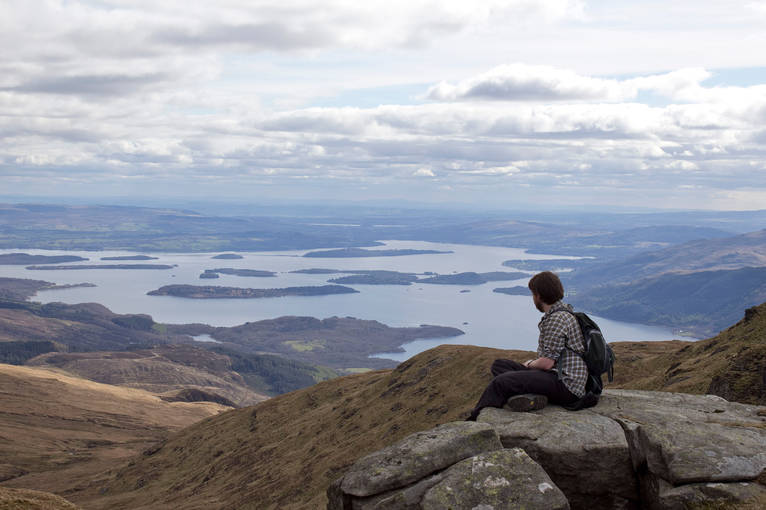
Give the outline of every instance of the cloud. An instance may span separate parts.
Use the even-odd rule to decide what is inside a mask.
[[[631,3],[590,4],[564,0],[501,0],[477,3],[402,1],[240,1],[205,2],[10,0],[0,5],[0,44],[14,50],[0,53],[0,183],[15,191],[17,184],[62,190],[91,181],[93,190],[130,182],[138,189],[256,195],[264,185],[286,190],[319,188],[339,196],[351,189],[398,194],[418,190],[422,198],[439,190],[483,203],[491,197],[523,197],[518,190],[566,199],[587,190],[612,190],[609,199],[619,203],[641,196],[662,196],[681,185],[695,194],[692,206],[717,193],[721,200],[755,200],[739,192],[753,182],[765,159],[766,83],[732,86],[701,65],[710,61],[721,67],[759,62],[750,49],[766,44],[756,6],[739,12],[716,5],[676,2],[670,8],[675,19],[697,19],[697,30],[692,32]],[[331,103],[318,98],[342,98]]]
[[[606,80],[579,75],[571,71],[545,66],[535,66],[518,63],[499,66],[487,72],[454,85],[443,82],[430,88],[426,94],[428,99],[442,101],[473,100],[540,101],[594,100],[616,100],[623,97],[623,91],[617,80]]]
[[[708,101],[728,102],[743,94],[762,94],[762,91],[738,87],[705,87],[701,84],[713,75],[703,68],[686,68],[671,72],[621,80],[587,76],[555,67],[515,63],[498,66],[489,71],[461,81],[454,85],[443,81],[429,88],[425,95],[427,99],[435,101],[496,101],[541,102],[619,102],[635,100],[640,92],[650,92],[670,100],[687,102]]]
[[[144,88],[159,83],[171,81],[169,74],[158,72],[156,73],[133,76],[124,74],[104,75],[87,75],[42,77],[11,87],[4,87],[0,89],[10,92],[56,94],[71,94],[83,96],[101,96],[134,94]]]

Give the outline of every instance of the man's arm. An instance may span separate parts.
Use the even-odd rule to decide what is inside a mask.
[[[541,357],[536,359],[525,362],[524,365],[531,369],[546,370],[551,370],[556,362],[553,359],[545,357]]]

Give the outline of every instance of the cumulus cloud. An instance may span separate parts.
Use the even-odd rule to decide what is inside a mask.
[[[441,101],[449,101],[477,99],[481,100],[542,101],[590,100],[620,100],[624,94],[617,80],[608,80],[583,76],[573,72],[548,66],[535,66],[517,63],[497,67],[487,72],[454,85],[443,82],[431,87],[426,94],[429,99]]]
[[[650,92],[671,101],[690,102],[752,103],[753,99],[764,96],[764,87],[705,87],[704,82],[713,76],[705,68],[686,68],[671,72],[626,79],[608,79],[580,74],[555,67],[515,63],[498,66],[484,73],[463,80],[456,84],[441,82],[429,88],[424,97],[434,101],[501,101],[534,102],[615,102],[635,101],[640,92]]]

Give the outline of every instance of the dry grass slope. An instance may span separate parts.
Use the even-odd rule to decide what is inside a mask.
[[[697,342],[625,342],[614,344],[618,365],[616,369],[616,379],[612,387],[669,391],[701,394],[712,393],[733,401],[753,404],[766,405],[766,303],[746,310],[745,318],[712,338]]]
[[[102,497],[99,486],[72,499],[90,508],[184,508],[188,509],[233,508],[273,509],[320,508],[325,505],[325,488],[359,456],[378,449],[416,431],[463,418],[489,380],[487,368],[494,358],[507,356],[527,358],[529,353],[496,350],[469,346],[442,346],[407,361],[394,370],[347,376],[274,398],[251,408],[237,410],[200,422],[172,438],[153,454],[136,459],[134,464],[115,472]]]
[[[102,384],[40,368],[0,364],[0,393],[2,400],[0,415],[0,478],[5,487],[44,489],[63,495],[96,479],[107,469],[139,453],[168,435],[206,417],[214,415],[229,408],[211,403],[169,403],[145,391]]]
[[[258,394],[248,387],[242,376],[232,370],[229,358],[203,349],[181,344],[157,346],[151,349],[123,352],[46,353],[28,361],[27,365],[54,368],[79,377],[107,384],[143,389],[158,394],[193,388],[222,396],[240,406],[252,405],[267,399],[265,395]]]
[[[22,489],[9,489],[0,487],[0,510],[79,510],[81,509],[61,497],[48,493],[39,491]]]

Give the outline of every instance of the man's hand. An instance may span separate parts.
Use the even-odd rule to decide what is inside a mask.
[[[533,360],[529,360],[524,363],[525,366],[531,369],[546,370],[551,370],[555,364],[555,361],[549,358],[545,357],[541,357]]]

